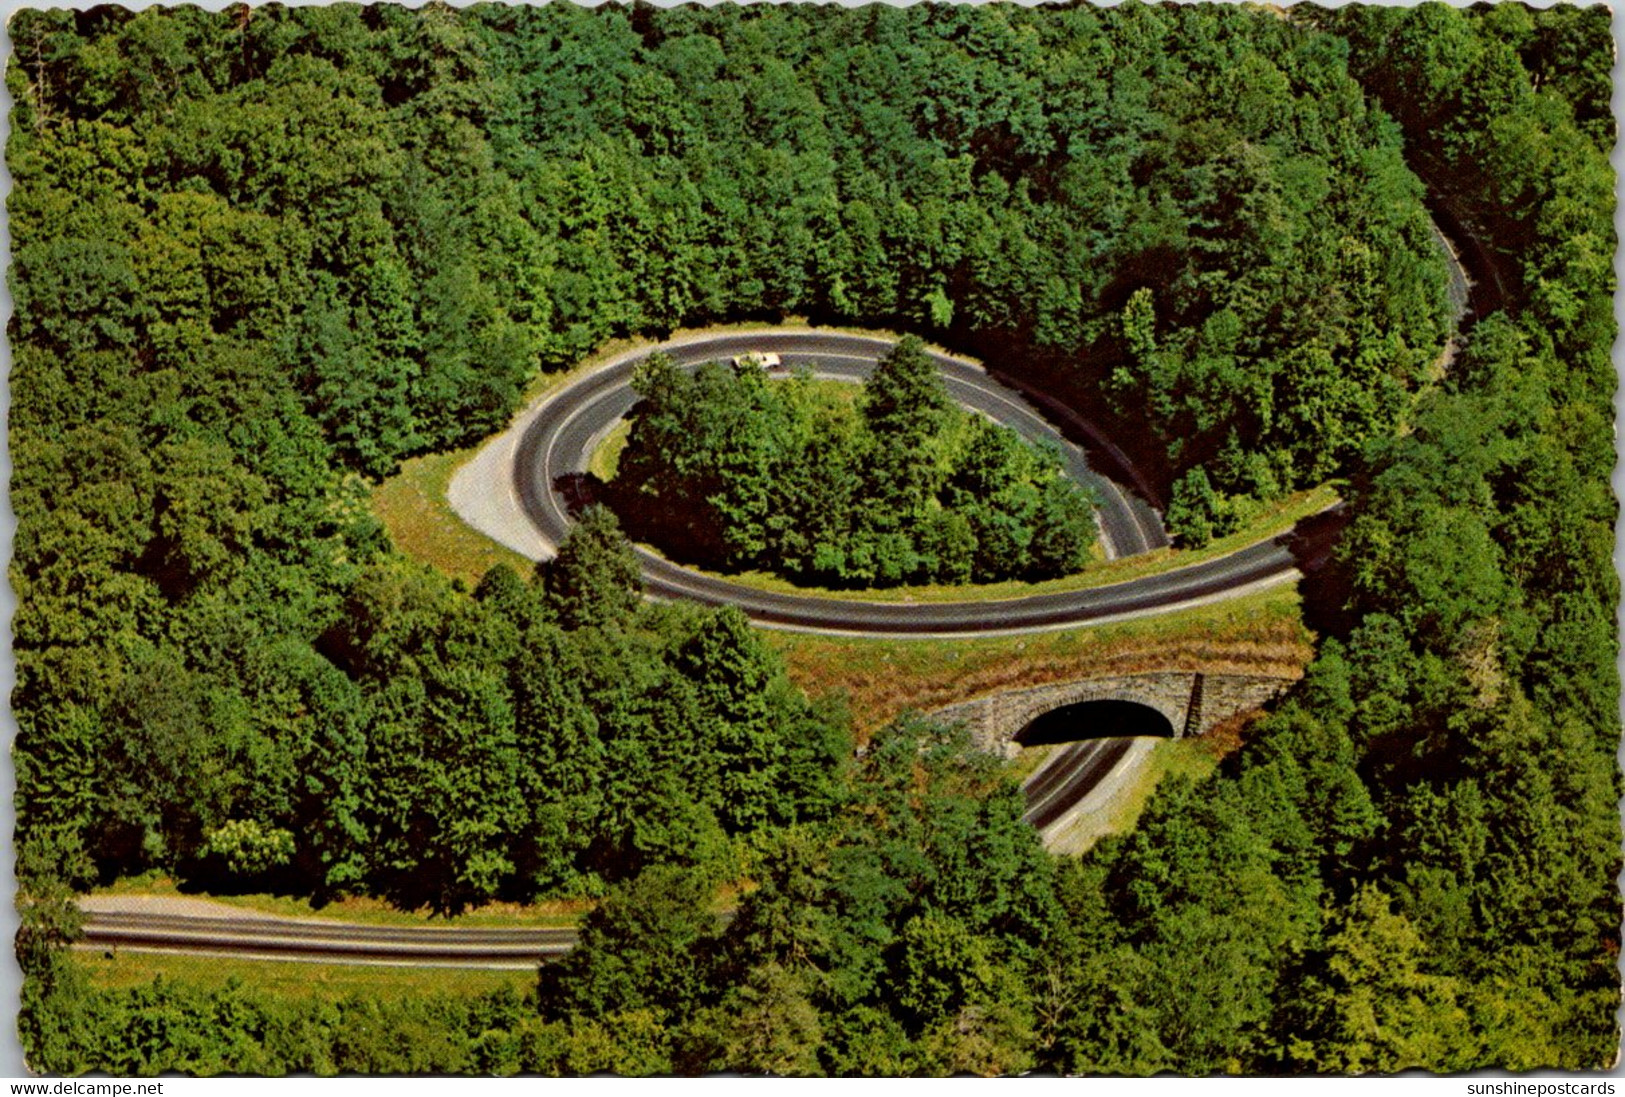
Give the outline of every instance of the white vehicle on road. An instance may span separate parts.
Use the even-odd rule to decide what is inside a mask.
[[[774,353],[758,352],[753,351],[739,356],[735,356],[730,360],[735,368],[747,368],[752,367],[770,371],[779,370],[783,368],[780,356]]]

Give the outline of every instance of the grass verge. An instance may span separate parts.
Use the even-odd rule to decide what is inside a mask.
[[[955,602],[994,602],[1100,587],[1162,573],[1213,559],[1283,534],[1299,522],[1335,504],[1339,498],[1331,487],[1324,486],[1298,493],[1269,506],[1246,529],[1193,550],[1162,549],[1112,561],[1099,561],[1072,575],[1040,582],[1011,581],[974,585],[913,586],[860,590],[842,590],[800,585],[770,573],[758,571],[731,573],[714,572],[683,563],[692,571],[758,590],[840,600],[895,604],[917,604]]]
[[[1158,785],[1166,775],[1177,773],[1198,779],[1211,773],[1218,766],[1219,756],[1200,740],[1159,740],[1125,787],[1101,810],[1082,813],[1063,830],[1049,836],[1045,845],[1051,852],[1063,855],[1077,855],[1086,852],[1106,835],[1126,833],[1133,829]]]
[[[416,458],[404,462],[398,474],[376,486],[372,493],[373,511],[387,529],[394,545],[403,553],[473,587],[490,568],[504,562],[522,576],[528,576],[534,567],[531,561],[468,526],[446,501],[447,487],[456,470],[476,453],[478,447]]]
[[[766,630],[766,641],[784,655],[791,678],[808,693],[844,692],[849,697],[861,739],[908,710],[927,711],[1003,690],[1092,675],[1180,668],[1208,672],[1298,675],[1313,656],[1312,636],[1301,622],[1301,600],[1295,585],[1282,585],[1210,605],[1123,622],[1028,636],[954,640],[864,639]]]
[[[620,460],[629,442],[632,424],[631,420],[624,419],[613,427],[593,452],[588,462],[588,472],[606,484],[613,480],[617,473]]]
[[[258,994],[288,999],[314,998],[332,1001],[351,995],[388,999],[420,998],[431,995],[474,996],[510,987],[523,994],[535,985],[536,974],[522,970],[495,970],[331,964],[141,953],[116,949],[105,951],[76,950],[70,953],[73,963],[85,972],[93,986],[103,989],[120,989],[149,984],[157,977],[203,989],[223,988],[235,979]]]

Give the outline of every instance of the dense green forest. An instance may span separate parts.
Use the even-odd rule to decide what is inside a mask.
[[[712,362],[691,376],[660,355],[641,364],[632,386],[642,399],[607,499],[627,521],[633,539],[652,543],[674,559],[733,569],[760,569],[828,586],[887,586],[907,582],[959,583],[1059,577],[1083,568],[1096,536],[1091,495],[1062,473],[1060,453],[1028,445],[1014,432],[957,407],[919,338],[907,337],[882,358],[855,406],[812,388],[808,375],[777,383],[751,362],[731,368]]]
[[[1093,7],[355,7],[22,11],[11,22],[12,403],[18,842],[25,883],[23,1044],[40,1070],[918,1073],[1324,1071],[1604,1066],[1617,1047],[1618,690],[1613,536],[1611,39],[1604,9],[1264,9],[1135,4]],[[1337,562],[1305,590],[1324,643],[1306,681],[1207,782],[1165,784],[1133,833],[1064,862],[1041,852],[1009,780],[951,729],[905,720],[856,756],[839,702],[801,697],[737,613],[640,605],[626,543],[607,511],[589,511],[561,558],[532,578],[497,569],[472,592],[396,555],[366,508],[365,485],[411,454],[463,445],[506,423],[525,381],[621,334],[788,313],[910,329],[1097,396],[1199,536],[1248,501],[1340,474],[1353,518]],[[201,887],[372,893],[449,912],[493,896],[604,895],[576,950],[525,995],[463,1001],[302,1003],[172,985],[94,990],[56,946],[71,932],[66,889],[158,866]],[[1445,281],[1413,168],[1474,232],[1502,290],[1441,379]],[[753,881],[725,928],[710,916],[716,883]]]
[[[1339,416],[1341,405],[1411,381],[1438,351],[1440,265],[1394,126],[1369,108],[1327,37],[1236,9],[759,9],[381,7],[23,11],[14,22],[11,228],[15,247],[11,437],[14,472],[19,841],[56,843],[78,883],[158,866],[221,887],[226,864],[294,872],[304,888],[387,889],[407,877],[428,894],[461,890],[410,859],[422,833],[453,832],[480,851],[482,891],[518,891],[502,827],[462,818],[485,808],[416,803],[427,782],[400,759],[495,751],[520,736],[524,701],[483,604],[393,555],[364,504],[364,478],[390,471],[404,454],[466,443],[505,423],[524,379],[621,333],[788,310],[1014,339],[1073,351],[1086,370],[1117,361],[1104,385],[1169,438],[1213,440],[1219,491],[1287,486],[1325,473],[1328,428],[1356,439],[1392,419]],[[1183,332],[1232,331],[1212,370],[1169,366]],[[1353,298],[1342,265],[1359,241],[1386,264],[1370,295]],[[1276,73],[1264,104],[1226,91],[1241,66]],[[1234,203],[1234,159],[1249,164],[1259,201]],[[1247,410],[1189,423],[1175,405],[1225,406]],[[1330,296],[1348,297],[1345,327],[1325,324]],[[1057,297],[1038,290],[1061,278],[1064,306],[1009,312]]]

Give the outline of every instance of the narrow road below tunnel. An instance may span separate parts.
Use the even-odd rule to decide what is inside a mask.
[[[1128,737],[1080,741],[1064,748],[1046,765],[1031,777],[1023,786],[1027,807],[1024,817],[1028,823],[1041,831],[1058,821],[1085,798],[1127,753],[1134,740]]]

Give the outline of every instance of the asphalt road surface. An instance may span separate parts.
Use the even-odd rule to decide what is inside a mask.
[[[685,568],[648,551],[638,550],[648,595],[664,599],[686,598],[711,605],[736,604],[760,625],[853,635],[948,636],[1003,634],[1062,628],[1192,605],[1295,576],[1306,542],[1296,531],[1216,559],[1114,585],[1007,600],[928,603],[873,602],[763,591]],[[555,393],[530,422],[515,450],[512,485],[521,508],[542,536],[555,546],[568,534],[572,511],[587,501],[582,492],[587,463],[597,444],[637,403],[628,383],[641,354],[624,356]],[[1029,440],[1047,439],[1060,447],[1068,474],[1095,491],[1102,501],[1098,515],[1104,542],[1111,556],[1130,556],[1168,545],[1157,511],[1122,482],[1133,478],[1127,469],[1109,478],[1092,466],[1083,446],[1053,425],[1027,397],[967,361],[933,354],[953,397],[962,404],[1015,430]],[[752,351],[778,353],[787,369],[806,364],[822,375],[861,380],[893,344],[876,338],[829,333],[777,331],[726,335],[667,345],[666,349],[680,366],[691,367]]]
[[[577,931],[567,928],[422,927],[328,923],[260,916],[237,917],[143,911],[86,911],[81,948],[101,950],[124,949],[141,952],[227,955],[247,959],[299,960],[334,963],[532,970],[543,960],[561,956],[577,943]]]

